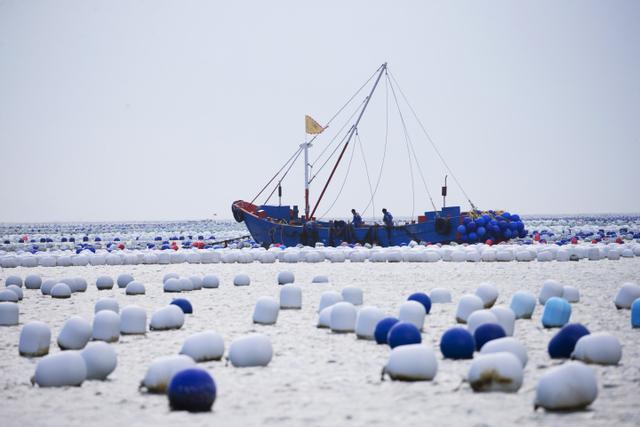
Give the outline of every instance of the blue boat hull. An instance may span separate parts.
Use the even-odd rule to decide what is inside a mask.
[[[355,244],[371,244],[385,247],[405,245],[412,241],[436,243],[448,243],[456,240],[456,226],[462,222],[464,215],[460,213],[459,207],[449,207],[437,212],[426,212],[425,221],[390,227],[378,224],[373,224],[357,227],[343,221],[315,221],[306,223],[292,224],[282,220],[278,221],[271,218],[263,218],[236,202],[233,206],[233,210],[236,220],[244,222],[254,240],[265,247],[274,244],[290,246],[301,244],[307,246],[313,246],[317,243],[321,243],[327,246],[338,246],[344,243]]]

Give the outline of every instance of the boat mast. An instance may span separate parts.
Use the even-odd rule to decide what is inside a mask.
[[[307,216],[307,219],[312,218],[315,213],[336,170],[348,146],[350,141],[357,130],[358,125],[381,78],[387,67],[387,63],[382,63],[379,73],[369,94],[366,98],[363,106],[357,119],[350,129],[347,139],[340,154],[316,203],[310,216]],[[308,196],[308,190],[306,190],[306,196]],[[305,158],[306,156],[306,146],[305,148]],[[307,170],[305,165],[305,167],[305,173]]]
[[[304,151],[304,181],[305,187],[304,185],[305,191],[305,219],[309,221],[309,169],[308,150],[312,143],[304,141],[306,143],[302,144]]]

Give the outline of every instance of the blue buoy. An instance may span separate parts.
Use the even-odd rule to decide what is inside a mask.
[[[473,356],[475,345],[473,337],[467,330],[459,327],[455,327],[446,331],[441,337],[440,346],[441,351],[444,357],[450,359],[471,359]]]
[[[171,304],[176,305],[182,309],[183,313],[187,314],[191,314],[193,313],[193,309],[191,304],[187,299],[181,298],[177,298],[172,301]]]
[[[168,396],[170,405],[173,410],[185,410],[191,412],[201,412],[210,411],[216,397],[216,387],[213,378],[204,370],[196,368],[190,368],[181,371],[174,375],[168,387]]]
[[[543,312],[542,321],[543,326],[547,328],[557,327],[561,327],[568,323],[571,315],[571,306],[565,299],[558,297],[551,297],[546,301]]]
[[[502,338],[506,336],[504,329],[500,325],[492,323],[487,323],[480,326],[475,330],[474,335],[474,340],[476,344],[476,350],[480,351],[483,345],[488,342],[495,339]]]
[[[461,224],[456,229],[457,232],[461,234],[466,234],[466,230],[465,226]]]
[[[387,344],[387,338],[389,330],[399,321],[397,318],[391,317],[386,317],[379,321],[376,326],[374,333],[374,336],[377,344]]]
[[[635,328],[640,328],[640,298],[639,298],[635,300],[634,301],[631,306],[631,319],[632,327]]]
[[[432,305],[430,297],[426,294],[421,292],[417,292],[412,294],[406,299],[409,301],[416,301],[420,303],[424,306],[426,314],[429,314]]]
[[[569,358],[574,349],[577,342],[582,336],[590,334],[589,330],[584,325],[577,323],[572,324],[568,324],[562,327],[558,333],[551,339],[548,345],[548,352],[551,358]]]
[[[415,344],[421,344],[421,334],[417,327],[411,323],[407,322],[398,322],[390,329],[387,337],[387,341],[390,347],[393,348],[404,345]]]

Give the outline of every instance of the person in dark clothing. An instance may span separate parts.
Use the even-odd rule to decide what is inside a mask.
[[[351,209],[351,212],[353,216],[353,218],[352,222],[354,227],[361,227],[363,223],[362,219],[360,215],[355,209]]]
[[[385,208],[382,209],[383,215],[383,221],[386,227],[390,228],[393,227],[393,217],[389,211]]]

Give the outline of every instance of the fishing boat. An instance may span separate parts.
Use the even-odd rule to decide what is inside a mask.
[[[398,103],[398,93],[408,102],[385,62],[371,76],[327,124],[323,127],[309,116],[305,116],[305,136],[313,136],[300,145],[294,153],[251,201],[237,200],[232,203],[232,212],[236,221],[244,223],[256,243],[266,247],[273,245],[336,246],[347,244],[356,245],[402,246],[413,242],[425,244],[448,243],[452,242],[463,243],[485,242],[491,244],[528,235],[520,216],[504,211],[478,209],[469,199],[419,120],[412,106],[410,109],[443,164],[469,202],[470,210],[462,212],[460,206],[446,206],[447,184],[442,187],[443,206],[438,210],[429,192],[429,198],[433,209],[408,220],[382,223],[371,221],[358,224],[342,219],[325,219],[316,217],[317,210],[343,159],[349,145],[358,135],[358,128],[373,97],[383,77],[387,88],[391,88],[394,100]],[[312,208],[310,201],[310,184],[318,175],[317,170],[312,177],[309,153],[315,141],[353,100],[370,85],[369,90],[361,103],[332,141],[340,141],[322,165],[322,168],[335,158],[332,168]],[[301,156],[304,163],[304,212],[300,212],[298,205],[281,205],[282,181]],[[271,189],[264,203],[258,205],[255,200]],[[276,205],[268,203],[277,190],[280,202]],[[416,158],[415,162],[421,174],[420,162]],[[375,194],[371,190],[371,201]]]

